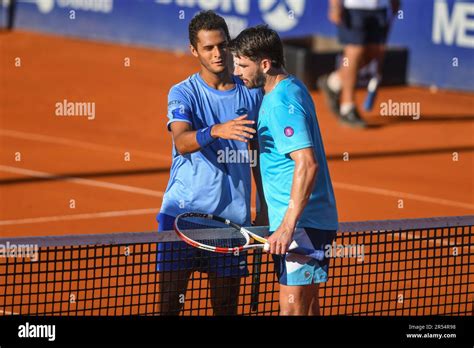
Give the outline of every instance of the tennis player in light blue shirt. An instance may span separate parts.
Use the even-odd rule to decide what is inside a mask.
[[[180,154],[174,145],[173,150],[173,158],[169,180],[160,212],[175,217],[181,213],[192,211],[215,214],[224,217],[241,225],[250,225],[251,165],[252,153],[248,151],[248,146],[246,142],[229,139],[213,139],[211,143],[195,152]],[[177,122],[189,124],[192,130],[200,131],[214,125],[231,121],[240,116],[247,115],[245,119],[256,122],[259,107],[262,97],[261,91],[257,89],[250,90],[244,86],[240,79],[233,77],[233,88],[221,91],[208,86],[198,72],[171,88],[168,98],[168,127]],[[235,164],[225,160],[232,151],[235,156]]]
[[[265,198],[268,205],[270,224],[270,253],[274,254],[275,266],[280,284],[280,315],[319,315],[319,284],[328,280],[329,259],[317,260],[304,256],[286,253],[292,240],[302,247],[317,250],[326,250],[326,246],[331,244],[338,227],[337,209],[314,104],[306,87],[293,76],[289,75],[284,69],[283,46],[277,33],[266,26],[258,26],[242,31],[230,45],[234,54],[235,66],[234,73],[240,77],[248,88],[264,87],[265,95],[258,115],[258,135],[260,150],[260,165]]]
[[[172,87],[168,96],[167,126],[173,137],[173,156],[169,180],[158,217],[159,231],[172,230],[176,215],[187,212],[199,212],[217,215],[245,226],[250,225],[251,211],[251,167],[256,178],[260,178],[254,157],[257,152],[255,129],[259,106],[263,97],[261,89],[247,89],[240,79],[232,75],[231,55],[227,48],[230,39],[228,29],[224,19],[211,11],[203,11],[196,15],[189,24],[190,51],[200,64],[200,71]],[[180,296],[185,293],[189,278],[196,271],[208,273],[211,302],[216,315],[237,314],[237,306],[240,283],[240,277],[248,275],[245,255],[217,255],[188,246],[182,242],[158,244],[157,268],[163,280],[160,291],[164,297],[160,311],[162,315],[178,314],[183,306]],[[262,213],[257,212],[257,223],[266,224],[266,205],[261,203]],[[256,182],[258,192],[261,184]],[[260,200],[264,202],[262,191]]]

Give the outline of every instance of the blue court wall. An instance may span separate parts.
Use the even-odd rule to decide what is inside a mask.
[[[18,0],[16,20],[15,26],[20,29],[37,31],[107,41],[155,47],[168,50],[188,50],[187,25],[194,14],[201,10],[214,10],[226,19],[233,36],[246,27],[266,23],[278,31],[283,38],[297,37],[314,34],[335,37],[336,29],[327,19],[327,0]],[[474,91],[474,0],[402,0],[402,10],[394,19],[390,37],[390,44],[407,47],[409,51],[408,81],[413,84],[434,85],[443,88]]]

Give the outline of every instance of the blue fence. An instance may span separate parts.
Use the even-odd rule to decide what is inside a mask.
[[[201,10],[213,10],[224,16],[233,35],[247,27],[265,22],[275,29],[285,38],[316,34],[332,37],[336,35],[336,29],[327,19],[327,0],[19,0],[15,27],[65,35],[76,36],[116,42],[144,45],[174,50],[186,50],[188,45],[187,34],[187,25],[194,14]],[[411,83],[474,91],[474,0],[404,0],[402,12],[395,18],[389,43],[407,47],[410,53],[408,80]]]

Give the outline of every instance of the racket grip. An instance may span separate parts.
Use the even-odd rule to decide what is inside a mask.
[[[367,88],[368,92],[367,96],[364,103],[364,111],[368,111],[372,110],[374,102],[376,97],[379,81],[377,77],[373,77],[370,81]]]
[[[289,245],[288,252],[288,253],[292,253],[307,256],[320,261],[324,259],[324,251],[320,250],[308,249],[309,248],[299,247],[298,245],[295,241],[291,241],[293,242]],[[263,247],[264,252],[268,252],[269,251],[270,247],[269,243],[265,243]]]

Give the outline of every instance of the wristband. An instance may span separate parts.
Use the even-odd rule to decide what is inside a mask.
[[[211,126],[198,130],[196,134],[196,140],[200,146],[202,148],[203,148],[211,144],[211,143],[216,139],[211,136],[211,130],[213,126]]]

